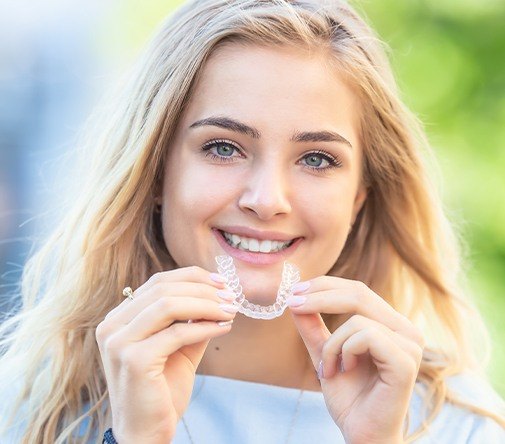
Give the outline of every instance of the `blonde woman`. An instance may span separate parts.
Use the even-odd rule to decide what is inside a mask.
[[[23,278],[23,311],[2,326],[4,355],[1,362],[3,443],[117,442],[121,443],[398,443],[402,442],[489,443],[505,442],[502,402],[486,383],[468,332],[476,335],[479,316],[466,301],[460,284],[457,243],[426,172],[429,150],[420,127],[401,101],[379,40],[345,1],[295,2],[281,0],[205,0],[186,3],[163,24],[129,79],[112,96],[117,99],[98,120],[98,133],[86,147],[85,180],[72,209],[48,241],[29,261]],[[243,307],[271,306],[283,279],[288,298],[282,311],[270,319],[257,319]],[[225,267],[235,265],[246,306],[223,269],[217,267],[216,256],[228,256]]]

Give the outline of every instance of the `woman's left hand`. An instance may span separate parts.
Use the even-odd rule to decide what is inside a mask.
[[[424,344],[423,334],[408,319],[395,310],[378,295],[361,282],[330,276],[321,276],[310,281],[310,287],[302,293],[294,292],[296,296],[307,296],[306,302],[296,307],[290,306],[294,321],[307,348],[316,370],[322,360],[323,376],[320,383],[329,413],[340,429],[347,443],[357,444],[392,443],[403,442],[404,422],[421,361]],[[332,333],[325,325],[320,313],[352,315]]]

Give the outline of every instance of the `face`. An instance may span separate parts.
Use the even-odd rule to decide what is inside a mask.
[[[216,271],[215,255],[232,255],[246,298],[251,302],[267,305],[275,301],[284,261],[292,263],[300,268],[302,280],[326,274],[339,257],[353,222],[365,198],[365,191],[361,184],[361,165],[362,151],[358,136],[359,104],[356,96],[322,54],[310,54],[298,49],[230,45],[219,48],[209,59],[196,86],[170,146],[165,167],[162,194],[162,215],[164,238],[169,252],[180,267],[197,265],[210,271]]]

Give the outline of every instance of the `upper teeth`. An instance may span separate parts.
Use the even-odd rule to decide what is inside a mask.
[[[284,242],[272,240],[261,240],[239,236],[235,234],[231,234],[223,231],[224,236],[226,240],[236,248],[253,252],[260,252],[264,253],[275,252],[283,249],[290,245],[292,241],[288,241]]]

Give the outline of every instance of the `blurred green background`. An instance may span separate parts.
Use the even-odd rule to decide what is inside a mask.
[[[468,249],[469,272],[468,279],[476,300],[489,326],[494,346],[489,371],[494,387],[505,397],[505,383],[501,376],[505,374],[505,354],[502,345],[505,341],[504,313],[505,307],[505,169],[505,47],[505,2],[501,0],[370,0],[352,3],[367,16],[368,20],[391,49],[390,55],[405,101],[423,121],[441,167],[443,195],[449,217],[460,229]],[[180,1],[152,0],[142,3],[132,0],[120,2],[96,40],[102,50],[116,57],[120,53],[126,63],[134,57],[160,22]]]
[[[467,246],[468,281],[476,303],[481,310],[491,333],[493,348],[488,371],[495,388],[505,397],[505,354],[503,344],[505,340],[505,186],[505,29],[505,2],[500,0],[383,0],[361,3],[371,23],[391,48],[393,65],[406,102],[422,120],[441,167],[443,197],[450,220],[457,225]]]

